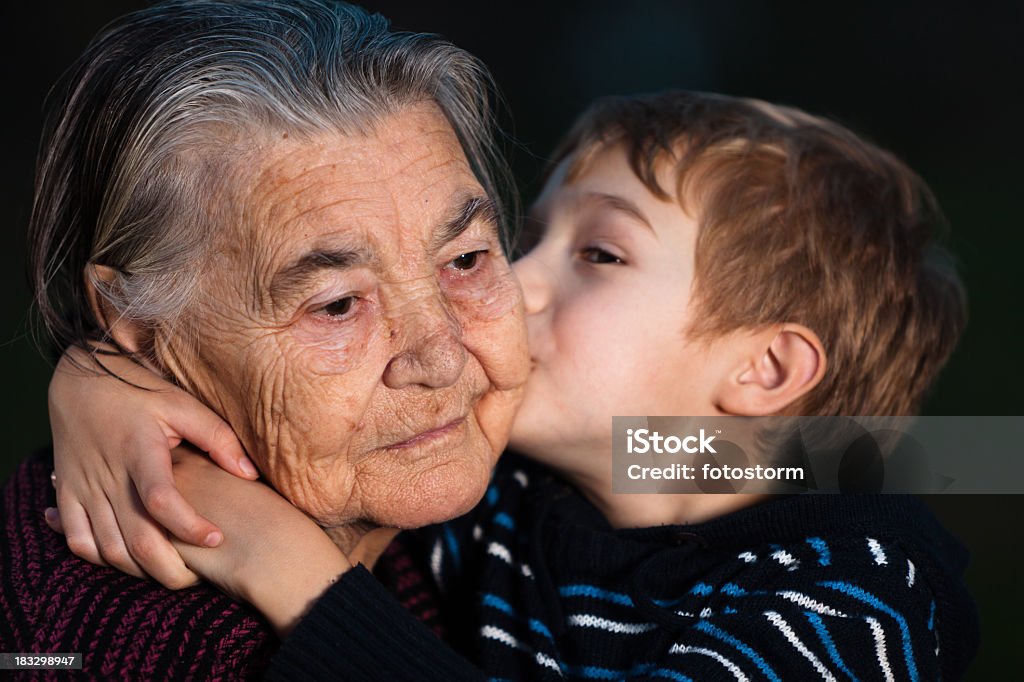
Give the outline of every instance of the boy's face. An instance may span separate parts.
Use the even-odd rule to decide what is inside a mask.
[[[565,182],[567,162],[554,172],[530,214],[540,240],[513,266],[524,288],[532,366],[525,399],[512,430],[511,446],[566,471],[597,471],[594,453],[610,449],[612,415],[684,415],[715,414],[713,380],[723,369],[702,342],[688,340],[686,332],[696,307],[691,305],[697,225],[675,201],[663,201],[652,194],[630,169],[624,149],[616,146],[601,150],[572,182]],[[665,177],[663,187],[674,187],[672,177]]]

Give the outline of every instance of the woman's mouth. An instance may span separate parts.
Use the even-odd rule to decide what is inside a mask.
[[[420,433],[406,440],[386,446],[388,450],[402,449],[425,444],[441,439],[458,430],[466,421],[466,417],[461,417],[443,425]]]

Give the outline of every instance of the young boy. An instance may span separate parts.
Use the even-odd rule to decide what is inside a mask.
[[[582,116],[556,156],[557,164],[532,214],[537,230],[516,268],[525,294],[533,369],[510,443],[522,456],[503,457],[485,499],[466,517],[415,533],[441,591],[451,644],[489,676],[514,679],[577,677],[592,679],[952,679],[962,675],[978,643],[974,608],[960,581],[966,554],[914,499],[897,496],[616,495],[611,492],[612,415],[900,415],[913,413],[952,350],[965,320],[961,286],[932,239],[939,215],[927,187],[899,161],[837,125],[793,109],[723,96],[679,92],[599,101]],[[348,570],[319,600],[281,647],[272,672],[330,676],[345,662],[331,660],[332,641],[365,641],[383,657],[406,657],[423,662],[423,670],[478,674],[387,604],[355,600],[350,585],[366,571]],[[182,546],[187,561],[230,591],[253,595],[252,585],[277,569]]]

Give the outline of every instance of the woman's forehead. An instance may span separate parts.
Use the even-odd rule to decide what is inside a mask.
[[[444,224],[463,209],[468,201],[484,197],[484,192],[470,168],[455,133],[436,107],[414,107],[381,120],[366,134],[347,135],[326,133],[310,138],[292,136],[279,139],[256,154],[237,195],[241,241],[253,247],[247,255],[268,262],[290,258],[295,251],[324,249],[364,255],[368,251],[432,241],[438,224]]]

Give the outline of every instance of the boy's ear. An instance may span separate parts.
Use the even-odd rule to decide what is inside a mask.
[[[789,323],[757,332],[748,337],[747,352],[737,372],[722,387],[719,393],[718,406],[729,415],[759,416],[784,413],[787,408],[815,387],[824,376],[826,361],[823,345],[815,332],[802,325]]]
[[[146,333],[144,329],[139,325],[123,318],[97,290],[96,281],[109,285],[115,281],[118,273],[115,269],[108,266],[89,263],[85,268],[84,277],[86,290],[90,306],[95,317],[110,338],[123,348],[133,353],[138,353],[143,346]]]

